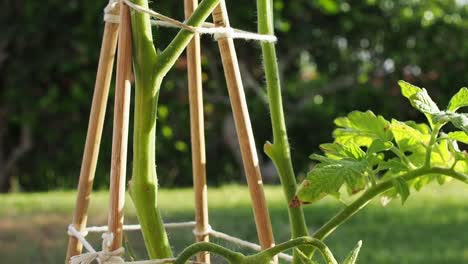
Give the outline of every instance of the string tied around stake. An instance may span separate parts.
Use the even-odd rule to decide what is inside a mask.
[[[102,264],[160,264],[173,263],[176,258],[171,258],[154,260],[132,261],[126,261],[119,255],[123,255],[123,248],[115,251],[105,253],[96,251],[85,238],[88,233],[99,233],[108,234],[108,226],[94,226],[85,228],[81,233],[73,225],[69,225],[68,230],[68,235],[75,237],[78,239],[88,252],[72,257],[76,258],[76,262],[70,262],[70,264],[88,264],[95,260]],[[257,244],[215,230],[210,225],[206,226],[204,230],[196,230],[196,221],[189,221],[187,222],[164,223],[164,227],[167,229],[190,228],[194,228],[193,233],[196,236],[202,236],[206,235],[226,241],[242,247],[248,248],[255,251],[261,251],[261,246]],[[141,230],[141,225],[125,225],[121,228],[125,231],[134,231]],[[103,235],[103,251],[105,251],[112,242],[111,238]],[[284,253],[279,253],[277,257],[291,263],[293,259],[290,255]],[[200,264],[200,262],[190,261],[187,263]]]
[[[112,233],[106,232],[102,234],[102,251],[97,251],[86,241],[85,236],[87,235],[87,231],[83,232],[79,232],[73,225],[69,225],[68,230],[68,234],[73,236],[77,238],[85,247],[89,252],[71,257],[70,264],[89,264],[96,260],[101,264],[124,264],[125,262],[121,256],[124,252],[124,248],[121,247],[111,252],[109,249],[113,242],[114,237]]]
[[[155,26],[184,29],[193,33],[211,35],[216,41],[220,39],[227,38],[235,39],[252,40],[263,42],[269,42],[273,43],[277,42],[277,37],[273,35],[255,33],[230,27],[218,27],[211,23],[203,23],[201,26],[197,27],[192,26],[185,23],[164,15],[155,11],[135,4],[128,0],[109,0],[108,4],[104,9],[104,21],[110,23],[120,23],[120,16],[115,14],[118,13],[117,9],[119,2],[126,4],[130,8],[134,11],[149,15],[151,17],[156,18],[151,20],[151,24]]]

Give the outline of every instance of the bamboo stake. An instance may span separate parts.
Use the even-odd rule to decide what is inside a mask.
[[[270,219],[265,197],[256,148],[249,115],[242,82],[233,40],[229,38],[218,39],[218,43],[220,51],[231,104],[241,151],[241,153],[253,206],[254,215],[260,244],[263,250],[274,246],[274,241]],[[224,0],[220,2],[213,12],[213,19],[216,26],[225,27],[229,27],[229,21]]]
[[[117,58],[117,65],[114,114],[113,135],[112,154],[110,180],[110,209],[108,217],[108,222],[109,232],[112,232],[114,236],[113,244],[108,248],[112,251],[121,248],[123,231],[123,220],[124,216],[123,212],[125,199],[125,193],[127,153],[129,120],[130,98],[130,90],[131,86],[130,82],[132,61],[131,54],[132,50],[130,16],[128,5],[121,4],[120,9],[120,28]]]
[[[82,161],[75,208],[72,223],[78,231],[82,231],[86,228],[87,220],[87,215],[95,173],[99,152],[101,138],[109,91],[118,36],[118,24],[112,23],[106,23],[105,25],[99,60],[89,121],[83,157]],[[69,239],[65,263],[68,263],[70,258],[82,252],[82,244],[74,237],[70,235]]]
[[[201,60],[200,49],[200,38],[199,34],[195,34],[192,41],[187,47],[188,73],[188,84],[189,94],[190,116],[191,136],[192,158],[193,178],[195,201],[195,218],[196,224],[195,229],[200,233],[208,229],[209,224],[208,213],[207,191],[206,178],[206,160],[205,147],[203,106],[202,85]],[[184,0],[184,5],[185,17],[189,18],[198,4],[198,0]],[[208,252],[202,252],[197,255],[197,261],[210,264],[210,257]],[[207,233],[204,235],[196,235],[196,242],[209,241],[209,237]]]

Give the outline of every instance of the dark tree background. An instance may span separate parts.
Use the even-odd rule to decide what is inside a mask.
[[[334,118],[354,109],[365,110],[370,109],[385,116],[406,119],[417,119],[421,118],[398,93],[397,80],[403,79],[426,88],[441,105],[446,104],[450,95],[468,83],[468,5],[463,0],[371,0],[355,1],[333,0],[274,0],[279,55],[285,108],[296,171],[300,175],[309,167],[308,155],[317,150],[318,144],[331,139],[332,122]],[[18,187],[27,191],[76,187],[85,137],[103,26],[101,13],[106,1],[60,1],[4,0],[0,5],[0,188],[2,192]],[[210,37],[205,37],[203,43],[205,106],[208,178],[211,184],[243,180],[236,138],[217,47]],[[168,76],[161,90],[158,123],[158,173],[163,186],[186,185],[191,184],[191,171],[187,90],[186,85],[186,65],[183,56]],[[253,42],[236,41],[257,144],[260,154],[264,142],[272,138],[266,101],[259,45]],[[232,25],[252,31],[256,30],[255,1],[237,0],[227,1]],[[99,165],[97,170],[96,187],[107,186],[110,158],[112,108],[108,110]],[[179,19],[183,17],[182,2],[157,0],[152,3],[152,8]],[[158,47],[163,48],[176,32],[170,29],[154,29]],[[266,156],[261,154],[264,175],[270,181],[276,181],[275,173]]]

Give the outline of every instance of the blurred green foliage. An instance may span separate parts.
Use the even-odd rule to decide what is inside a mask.
[[[468,5],[459,0],[377,0],[355,1],[333,0],[273,0],[276,14],[276,24],[285,109],[296,172],[306,172],[309,165],[308,157],[320,143],[330,140],[333,119],[352,110],[372,110],[386,116],[392,116],[402,120],[423,118],[398,97],[397,79],[403,79],[426,88],[444,105],[452,94],[466,84],[468,68]],[[70,188],[76,186],[85,136],[103,27],[102,10],[106,3],[99,1],[41,1],[5,0],[0,5],[0,123],[3,131],[0,135],[0,159],[10,156],[20,140],[20,131],[25,126],[31,129],[33,147],[17,163],[13,172],[24,190],[42,190],[52,188]],[[157,154],[160,183],[166,186],[191,184],[190,141],[185,59],[181,58],[174,69],[170,72],[161,90],[159,110]],[[216,43],[204,37],[203,58],[208,180],[213,184],[242,179],[242,170],[227,143],[222,129],[230,110],[222,69]],[[257,44],[236,41],[258,148],[271,137],[259,48]],[[232,26],[255,31],[255,1],[227,1]],[[113,98],[109,104],[95,186],[106,187],[110,162],[111,124]],[[182,0],[178,5],[171,1],[155,1],[151,7],[178,19],[183,17]],[[164,47],[176,32],[170,29],[156,29],[154,34],[158,47]],[[266,155],[261,154],[264,165],[267,161]]]

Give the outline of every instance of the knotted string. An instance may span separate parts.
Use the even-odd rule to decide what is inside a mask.
[[[164,27],[184,29],[193,33],[213,35],[214,40],[218,40],[224,38],[240,39],[249,40],[254,40],[262,42],[276,42],[277,40],[276,36],[272,35],[260,34],[237,29],[229,27],[217,27],[211,23],[204,23],[199,27],[190,26],[185,23],[161,14],[153,10],[145,8],[135,4],[128,0],[110,0],[108,4],[104,9],[104,21],[111,23],[119,23],[120,19],[119,15],[116,15],[119,2],[124,3],[133,10],[149,15],[151,17],[156,18],[156,20],[151,20],[151,24]]]

